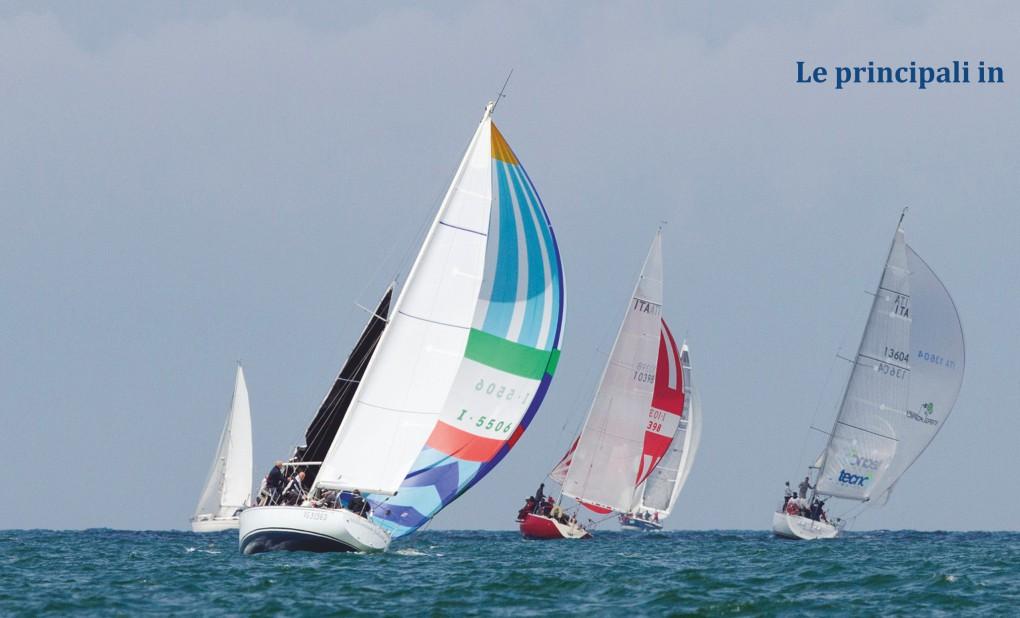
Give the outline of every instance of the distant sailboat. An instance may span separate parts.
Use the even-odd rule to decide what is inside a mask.
[[[584,426],[568,452],[550,474],[550,478],[560,483],[563,495],[569,496],[592,511],[603,514],[612,512],[629,513],[639,504],[641,487],[666,455],[679,426],[684,406],[683,374],[680,365],[680,354],[673,336],[662,317],[662,282],[661,230],[655,236],[636,285]],[[532,512],[520,512],[520,530],[523,536],[536,539],[585,538],[589,533],[565,516],[547,513],[538,504]]]
[[[241,514],[240,549],[245,554],[276,550],[337,551],[382,551],[393,539],[413,532],[493,469],[518,440],[543,401],[559,357],[565,299],[559,252],[550,223],[532,182],[491,118],[494,104],[489,103],[378,340],[362,353],[365,365],[352,390],[326,401],[332,410],[310,427],[295,467],[306,472],[318,466],[306,498],[298,504],[248,508]],[[350,507],[362,495],[371,510]]]
[[[231,406],[207,480],[191,522],[194,532],[211,532],[237,528],[239,524],[238,511],[250,505],[252,486],[252,443],[249,398],[242,367],[238,364]]]
[[[641,488],[637,509],[619,517],[622,530],[639,531],[661,530],[663,521],[669,517],[692,468],[700,441],[702,426],[700,401],[693,389],[689,351],[686,343],[681,346],[680,356],[684,391],[684,410],[669,450]]]
[[[949,293],[933,271],[905,241],[901,217],[895,233],[833,429],[824,450],[812,468],[817,469],[813,498],[834,498],[863,503],[886,500],[898,480],[920,456],[944,424],[955,403],[962,384],[965,361],[965,345],[959,316]],[[773,515],[773,531],[777,536],[794,539],[832,538],[838,535],[841,525],[803,514],[813,504],[787,504]]]

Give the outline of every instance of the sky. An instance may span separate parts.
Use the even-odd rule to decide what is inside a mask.
[[[855,529],[1017,529],[1016,440],[1020,433],[1018,329],[1020,98],[1011,81],[1020,77],[1020,8],[1012,3],[444,3],[437,5],[313,2],[178,3],[127,2],[0,4],[0,452],[9,473],[0,507],[0,528],[187,528],[229,407],[235,361],[244,363],[251,398],[257,479],[297,443],[366,319],[390,279],[406,271],[484,109],[514,69],[495,119],[538,187],[558,236],[567,280],[568,308],[563,354],[550,394],[528,432],[498,468],[434,520],[433,528],[510,529],[517,509],[567,448],[588,407],[649,243],[663,220],[666,318],[689,342],[705,429],[695,467],[667,528],[767,529],[785,481],[801,477],[821,446],[810,425],[831,426],[847,368],[835,356],[855,350],[899,213],[907,205],[906,239],[942,278],[959,308],[968,347],[964,385],[952,417],[885,507],[869,509],[854,522]],[[1004,66],[1005,84],[930,87],[805,85],[795,83],[797,60],[816,65],[947,63],[958,59]]]

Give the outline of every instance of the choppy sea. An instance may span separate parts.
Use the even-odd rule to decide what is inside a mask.
[[[891,531],[850,533],[838,540],[812,542],[782,541],[760,531],[677,532],[650,534],[604,532],[589,541],[524,541],[516,532],[426,531],[394,545],[388,553],[378,555],[274,553],[245,557],[238,553],[236,532],[201,534],[173,531],[0,531],[0,615],[118,614],[233,615],[312,615],[349,613],[432,615],[719,615],[744,614],[800,616],[813,614],[896,615],[1017,615],[1020,611],[1020,533],[979,533]]]

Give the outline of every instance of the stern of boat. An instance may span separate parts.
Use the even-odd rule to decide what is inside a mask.
[[[781,512],[774,512],[772,524],[773,533],[778,537],[795,540],[809,540],[834,538],[839,534],[839,529],[831,524]]]

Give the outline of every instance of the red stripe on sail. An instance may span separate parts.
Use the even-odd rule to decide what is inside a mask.
[[[683,410],[684,398],[682,372],[680,364],[680,355],[675,341],[666,323],[662,319],[661,324],[660,340],[652,402],[652,407],[672,414],[681,415]],[[669,380],[671,373],[675,378],[675,387],[670,387]]]
[[[665,321],[661,320],[660,340],[651,407],[645,433],[643,449],[635,484],[639,485],[644,482],[661,460],[669,448],[675,432],[675,424],[678,420],[666,422],[665,414],[681,417],[684,403],[683,381],[679,349]],[[670,386],[671,375],[674,379],[674,385]]]
[[[607,514],[612,512],[612,509],[602,507],[591,504],[581,501],[578,502],[588,509],[594,512],[601,514]]]
[[[467,461],[480,462],[487,462],[494,456],[504,444],[504,440],[493,439],[475,435],[452,426],[442,421],[438,421],[426,445],[447,455],[454,456]]]

